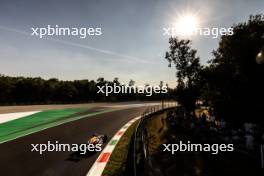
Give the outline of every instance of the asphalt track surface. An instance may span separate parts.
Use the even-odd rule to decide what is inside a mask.
[[[86,175],[88,171],[98,156],[99,152],[86,158],[82,158],[79,162],[67,160],[72,152],[46,152],[41,155],[36,152],[31,152],[31,144],[38,144],[47,143],[47,141],[55,142],[56,141],[67,144],[79,143],[83,143],[94,133],[107,134],[110,139],[125,123],[144,112],[148,107],[134,107],[132,108],[124,109],[93,116],[71,122],[26,136],[19,138],[15,140],[0,144],[0,175],[17,176],[15,175],[24,176],[57,176],[61,175],[66,176],[82,176]]]

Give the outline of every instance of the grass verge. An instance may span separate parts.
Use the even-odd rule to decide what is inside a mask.
[[[111,155],[111,156],[104,170],[102,175],[107,176],[120,176],[125,175],[127,162],[128,154],[129,150],[129,146],[133,135],[139,121],[137,121],[131,125],[120,139]]]
[[[164,136],[168,128],[166,118],[166,112],[161,112],[163,113],[154,114],[147,122],[146,127],[148,130],[148,136],[149,142],[148,149],[150,153],[151,154],[156,152],[160,145],[163,145],[161,144],[165,143],[164,138]]]

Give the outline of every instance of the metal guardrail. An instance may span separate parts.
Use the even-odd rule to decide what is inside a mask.
[[[147,144],[147,131],[145,127],[145,123],[147,119],[151,117],[154,113],[160,112],[164,110],[178,106],[178,103],[176,102],[164,102],[159,106],[153,106],[147,109],[141,116],[140,121],[138,124],[134,133],[133,146],[133,175],[135,176],[139,176],[138,167],[139,162],[140,162],[137,155],[138,155],[139,152],[143,153],[144,159],[143,157],[144,164],[148,166],[149,164]],[[141,147],[139,147],[140,150],[138,151],[138,145],[140,142],[141,140]]]
[[[152,168],[150,164],[148,164],[152,162],[149,162],[147,145],[146,144],[148,140],[145,133],[146,133],[145,123],[147,119],[149,119],[154,114],[170,108],[176,107],[178,106],[177,102],[172,102],[168,103],[165,103],[160,106],[157,106],[151,107],[144,112],[141,116],[140,120],[134,133],[134,139],[133,144],[134,148],[133,153],[133,176],[140,176],[140,174],[138,168],[138,160],[137,156],[139,152],[142,152],[142,156],[144,156],[144,158],[143,158],[145,166],[147,166],[150,172],[152,171],[150,170],[155,170],[155,168]],[[264,168],[264,145],[260,145],[260,150],[259,152],[260,156],[261,168]],[[141,143],[140,146],[142,147],[138,147],[139,142],[141,139]],[[160,176],[161,175],[152,173],[151,175],[158,175]]]
[[[134,137],[133,148],[133,166],[134,176],[137,176],[137,156],[136,158],[137,152],[136,150],[137,146],[137,138],[138,130],[140,126],[142,118],[141,120],[140,118],[140,122],[138,124],[134,133]]]

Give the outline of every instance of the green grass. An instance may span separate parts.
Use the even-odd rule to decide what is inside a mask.
[[[107,176],[117,176],[124,175],[125,169],[126,167],[128,154],[129,146],[131,139],[138,123],[138,121],[136,121],[136,122],[132,124],[121,138],[117,144],[109,159],[109,161],[106,166],[104,170],[102,175]],[[115,141],[110,141],[109,144],[114,144],[117,142]]]
[[[166,112],[164,112],[162,113],[157,114],[153,115],[150,119],[148,119],[146,127],[148,130],[148,134],[149,142],[148,149],[150,153],[151,154],[156,152],[160,145],[161,145],[164,143],[163,138],[168,128],[167,126],[166,117]]]

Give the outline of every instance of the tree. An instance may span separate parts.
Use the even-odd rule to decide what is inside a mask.
[[[215,51],[213,51],[214,58],[210,61],[210,65],[203,71],[203,79],[205,80],[203,96],[210,104],[214,108],[217,115],[230,121],[240,122],[249,121],[264,121],[260,117],[264,117],[264,111],[263,113],[264,105],[263,101],[264,99],[264,64],[256,64],[256,56],[264,45],[264,15],[258,15],[252,16],[252,14],[247,22],[237,24],[233,26],[233,30],[234,34],[230,36],[223,36],[219,44],[219,48]]]
[[[169,61],[169,66],[170,68],[173,63],[175,66],[177,71],[176,72],[178,86],[177,84],[177,97],[179,102],[185,107],[187,111],[192,112],[194,113],[196,100],[198,99],[199,93],[198,87],[199,73],[201,69],[200,61],[199,57],[196,56],[197,51],[191,48],[191,41],[189,40],[180,40],[176,37],[177,38],[170,38],[169,41],[170,47],[170,51],[166,52],[165,59]]]
[[[113,84],[120,85],[119,78],[117,77],[115,77],[113,81]]]
[[[135,85],[135,81],[131,79],[130,80],[128,84],[128,86],[134,86]]]
[[[105,86],[106,83],[110,86],[114,86],[114,84],[125,87],[127,85],[122,85],[117,77],[112,81],[105,80],[103,77],[97,79],[97,81],[84,79],[83,80],[65,81],[60,80],[53,78],[46,80],[38,77],[36,78],[14,77],[5,76],[0,74],[0,105],[41,104],[68,103],[78,103],[106,101],[116,101],[153,100],[157,100],[157,96],[147,97],[143,94],[130,94],[114,93],[107,96],[103,93],[97,93],[99,89],[97,86]],[[136,81],[130,80],[129,85],[131,86],[135,84]],[[132,92],[136,92],[133,88]]]

